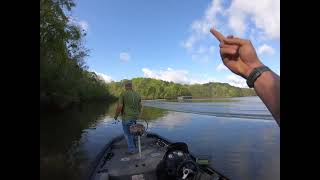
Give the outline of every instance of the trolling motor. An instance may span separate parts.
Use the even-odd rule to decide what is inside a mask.
[[[130,128],[130,133],[136,136],[138,136],[138,140],[139,156],[141,160],[141,144],[140,137],[144,134],[145,130],[145,129],[144,125],[140,124],[133,124],[135,125],[131,125]]]
[[[200,171],[198,165],[190,156],[187,144],[183,142],[177,142],[170,144],[167,148],[167,150],[162,160],[159,164],[157,168],[157,173],[158,179],[175,180],[184,180],[195,179],[199,172]]]

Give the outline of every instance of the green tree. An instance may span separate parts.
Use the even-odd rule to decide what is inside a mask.
[[[72,0],[40,0],[40,101],[41,105],[52,105],[63,108],[73,103],[77,103],[81,101],[107,99],[113,99],[113,98],[108,91],[108,88],[103,80],[102,80],[94,73],[87,71],[87,67],[85,64],[85,59],[88,55],[88,51],[83,44],[83,37],[85,36],[85,32],[76,24],[70,22],[70,18],[64,14],[72,9],[75,5]]]
[[[203,98],[226,97],[234,97],[247,96],[251,96],[255,95],[254,90],[247,88],[240,88],[232,86],[226,83],[212,83],[214,82],[203,84],[183,85],[171,82],[167,82],[165,81],[148,78],[134,78],[132,79],[134,90],[141,94],[143,99],[150,99],[161,98],[174,99],[180,96],[192,96],[195,98]],[[114,82],[109,84],[108,83],[109,90],[113,95],[117,96],[124,90],[120,82]]]
[[[154,86],[150,86],[152,87],[149,87],[148,94],[149,97],[151,94],[152,99],[155,99],[156,89]]]

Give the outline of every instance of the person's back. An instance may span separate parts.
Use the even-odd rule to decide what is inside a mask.
[[[125,81],[125,88],[126,90],[120,95],[117,107],[115,117],[113,118],[117,119],[119,114],[121,113],[122,119],[122,125],[124,133],[125,136],[127,141],[128,147],[128,153],[132,154],[133,153],[137,152],[137,148],[135,144],[135,138],[133,134],[131,134],[130,130],[130,126],[136,124],[136,119],[137,121],[141,112],[142,105],[141,102],[141,98],[139,94],[132,90],[132,82],[130,81]]]
[[[122,120],[137,120],[139,116],[140,112],[140,105],[141,99],[139,94],[134,91],[130,89],[128,90],[127,90],[120,95],[120,102],[123,102]]]

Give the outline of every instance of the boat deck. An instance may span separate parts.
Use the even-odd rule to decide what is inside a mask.
[[[156,170],[157,166],[162,159],[166,151],[166,148],[159,145],[157,138],[152,137],[142,136],[141,139],[141,159],[139,153],[131,155],[126,154],[127,150],[127,144],[125,138],[123,137],[118,141],[117,141],[111,145],[111,149],[104,154],[102,162],[99,163],[100,165],[99,171],[102,172],[107,173],[110,179],[117,179],[121,177],[120,179],[142,179],[139,175],[143,174],[143,179],[145,180],[150,179],[154,179],[156,174],[155,170]]]
[[[105,147],[97,157],[96,161],[93,162],[92,170],[90,174],[90,180],[157,180],[155,179],[167,180],[167,176],[162,173],[163,167],[158,167],[165,154],[167,150],[167,146],[172,143],[171,142],[155,134],[149,133],[147,134],[149,135],[141,137],[141,159],[139,153],[131,155],[127,154],[127,144],[124,136],[120,136],[115,138],[109,143]],[[200,169],[200,173],[197,173],[195,178],[203,180],[228,180],[228,179],[210,167],[204,167]],[[156,171],[160,169],[159,173]]]

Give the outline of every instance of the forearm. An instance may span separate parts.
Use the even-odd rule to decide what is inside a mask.
[[[142,103],[139,103],[139,111],[141,114],[142,111],[142,107],[143,109]]]
[[[116,109],[115,116],[116,117],[118,117],[121,112],[122,108],[123,107],[118,105]]]
[[[140,103],[139,106],[139,114],[140,112],[139,117],[140,118],[141,118],[143,109],[142,103]]]
[[[260,77],[256,80],[254,84],[254,88],[256,93],[261,99],[273,116],[280,127],[280,77],[274,73],[270,71],[265,71],[267,72],[262,73]]]

